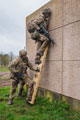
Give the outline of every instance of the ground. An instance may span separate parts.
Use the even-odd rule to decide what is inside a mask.
[[[17,92],[16,94],[13,105],[9,105],[7,104],[9,99],[9,93],[11,88],[9,87],[4,87],[0,88],[0,120],[80,120],[80,113],[76,113],[72,111],[69,105],[64,102],[65,101],[59,102],[55,101],[49,102],[49,100],[44,98],[40,97],[37,96],[36,100],[34,105],[32,106],[27,103],[25,99],[26,99],[26,93],[25,89],[23,92],[23,96],[21,97],[17,97]]]
[[[70,107],[70,105],[66,104],[64,101],[60,102],[53,100],[55,101],[50,102],[49,99],[44,98],[40,97],[37,96],[36,99],[35,104],[33,106],[29,105],[26,101],[27,92],[25,89],[23,92],[23,96],[21,97],[17,97],[18,91],[19,90],[17,90],[14,101],[13,105],[11,105],[11,106],[7,104],[9,100],[9,96],[11,87],[10,88],[11,83],[11,80],[9,78],[9,71],[2,70],[2,73],[0,70],[0,120],[80,120],[80,112],[78,113],[72,111]]]
[[[5,86],[10,86],[11,84],[11,80],[9,78],[9,74],[11,73],[7,72],[0,72],[0,87]]]

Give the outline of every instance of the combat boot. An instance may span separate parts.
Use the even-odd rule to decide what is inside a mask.
[[[39,57],[43,56],[43,52],[37,52],[37,56],[41,56]]]
[[[29,101],[31,101],[32,97],[29,97],[29,95],[26,99],[27,103]]]
[[[41,62],[40,58],[36,58],[35,60],[35,64],[41,64]]]
[[[8,105],[12,105],[13,103],[13,99],[10,99],[8,103]]]

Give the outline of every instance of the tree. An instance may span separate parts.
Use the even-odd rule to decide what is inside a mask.
[[[3,66],[7,66],[11,60],[12,61],[15,57],[16,56],[12,53],[14,52],[10,52],[9,54],[3,54],[1,51],[0,56],[0,65]]]
[[[15,57],[12,51],[9,53],[9,58],[11,62]]]

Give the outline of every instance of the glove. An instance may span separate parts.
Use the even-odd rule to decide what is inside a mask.
[[[40,69],[37,67],[35,71],[38,72],[40,72]]]

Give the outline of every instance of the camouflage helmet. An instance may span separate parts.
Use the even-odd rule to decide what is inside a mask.
[[[33,33],[31,33],[31,38],[34,40],[36,40],[40,38],[40,36],[38,32],[36,31]]]
[[[42,14],[48,14],[46,13],[51,14],[51,12],[50,8],[45,8],[44,10],[43,8]]]
[[[27,54],[28,53],[24,50],[20,50],[19,53],[20,56],[26,56]]]

